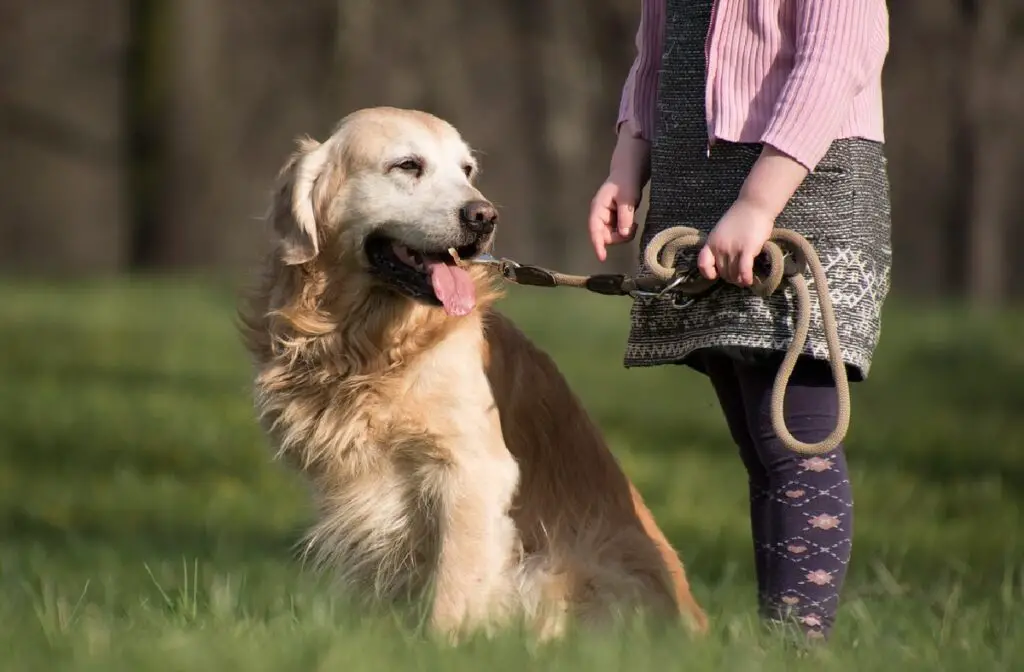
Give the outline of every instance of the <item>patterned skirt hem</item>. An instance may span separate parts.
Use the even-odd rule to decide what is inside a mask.
[[[719,332],[702,338],[687,339],[683,338],[670,342],[629,342],[626,348],[623,363],[626,368],[640,368],[663,365],[686,364],[693,355],[701,350],[717,348],[739,348],[752,347],[749,339],[743,336]],[[842,346],[842,353],[847,369],[852,368],[851,382],[867,379],[872,363],[872,351],[860,348]],[[827,355],[805,348],[805,355],[821,361],[827,361]],[[780,354],[785,353],[784,349],[776,349]]]

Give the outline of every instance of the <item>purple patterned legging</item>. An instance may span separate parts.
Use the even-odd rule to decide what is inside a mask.
[[[794,620],[811,637],[826,637],[832,625],[851,552],[853,513],[852,495],[843,447],[821,456],[804,456],[788,451],[774,434],[770,418],[771,389],[777,369],[774,365],[745,363],[721,354],[704,354],[703,366],[714,388],[749,477],[750,511],[759,602],[762,615],[771,620]],[[791,433],[802,442],[822,441],[835,427],[837,409],[834,381],[827,367],[814,362],[801,362],[792,376],[785,400],[785,417]]]

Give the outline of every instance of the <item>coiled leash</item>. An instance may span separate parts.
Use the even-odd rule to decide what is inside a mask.
[[[840,347],[838,328],[823,266],[813,246],[800,234],[788,229],[776,228],[763,248],[763,266],[768,273],[756,272],[751,291],[762,297],[772,296],[786,280],[793,288],[796,300],[797,316],[793,338],[777,373],[773,386],[771,404],[771,420],[774,431],[788,449],[801,454],[823,454],[835,449],[844,439],[849,427],[851,408],[848,378]],[[684,307],[712,290],[720,280],[709,281],[694,269],[682,273],[675,268],[676,254],[684,249],[703,246],[706,237],[697,229],[679,226],[669,228],[654,236],[645,250],[644,260],[651,274],[637,277],[620,274],[571,275],[488,255],[477,256],[472,262],[497,266],[505,280],[522,285],[548,287],[562,286],[583,288],[604,295],[643,297],[661,297],[670,294],[687,298]],[[838,399],[837,425],[823,441],[807,443],[797,440],[786,427],[784,415],[784,400],[789,381],[809,334],[811,318],[811,296],[804,272],[809,270],[814,283]]]

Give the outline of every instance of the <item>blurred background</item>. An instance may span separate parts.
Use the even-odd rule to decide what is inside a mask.
[[[639,0],[522,0],[499,2],[379,0],[89,0],[6,1],[0,11],[0,267],[9,272],[112,275],[123,271],[225,269],[247,264],[266,241],[257,219],[263,212],[271,179],[300,133],[323,139],[337,119],[357,107],[382,104],[424,108],[450,119],[482,154],[484,190],[504,209],[499,251],[525,260],[583,271],[594,267],[582,232],[589,200],[606,171],[621,84],[632,61]],[[1018,0],[902,0],[891,3],[891,53],[885,70],[887,130],[893,199],[896,292],[922,296],[961,296],[993,304],[1024,292],[1024,33],[1024,10]],[[620,265],[632,263],[632,251],[614,257]]]
[[[294,551],[311,516],[308,494],[298,476],[274,460],[253,414],[249,364],[233,326],[238,286],[268,242],[262,218],[273,178],[300,134],[323,139],[340,117],[358,107],[386,104],[426,109],[451,120],[482,156],[484,192],[503,209],[497,252],[574,273],[597,269],[583,231],[590,197],[605,176],[622,82],[633,59],[640,0],[3,0],[0,4],[0,650],[4,669],[185,670],[203,669],[494,670],[545,669],[519,644],[475,649],[464,658],[425,651],[417,640],[334,607],[336,594],[305,572]],[[811,659],[812,670],[1024,670],[1024,254],[1024,3],[1019,0],[893,0],[884,88],[893,202],[894,284],[870,381],[855,388],[848,452],[857,505],[854,554],[831,661]],[[705,378],[673,367],[625,371],[620,365],[630,302],[571,290],[512,288],[503,308],[552,356],[593,414],[686,564],[695,593],[712,615],[716,635],[689,653],[694,669],[793,670],[786,652],[758,635],[745,475]],[[612,639],[554,655],[552,669],[669,669],[678,665],[679,639],[671,636],[656,646],[642,637],[627,647]],[[629,270],[637,251],[615,249],[612,263]]]

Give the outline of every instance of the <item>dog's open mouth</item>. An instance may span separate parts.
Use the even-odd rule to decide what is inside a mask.
[[[453,316],[461,316],[470,313],[476,305],[475,284],[464,264],[482,251],[480,245],[476,243],[454,247],[441,251],[416,250],[385,236],[373,236],[366,241],[366,253],[372,272],[379,278],[411,298],[443,307],[446,313]]]

